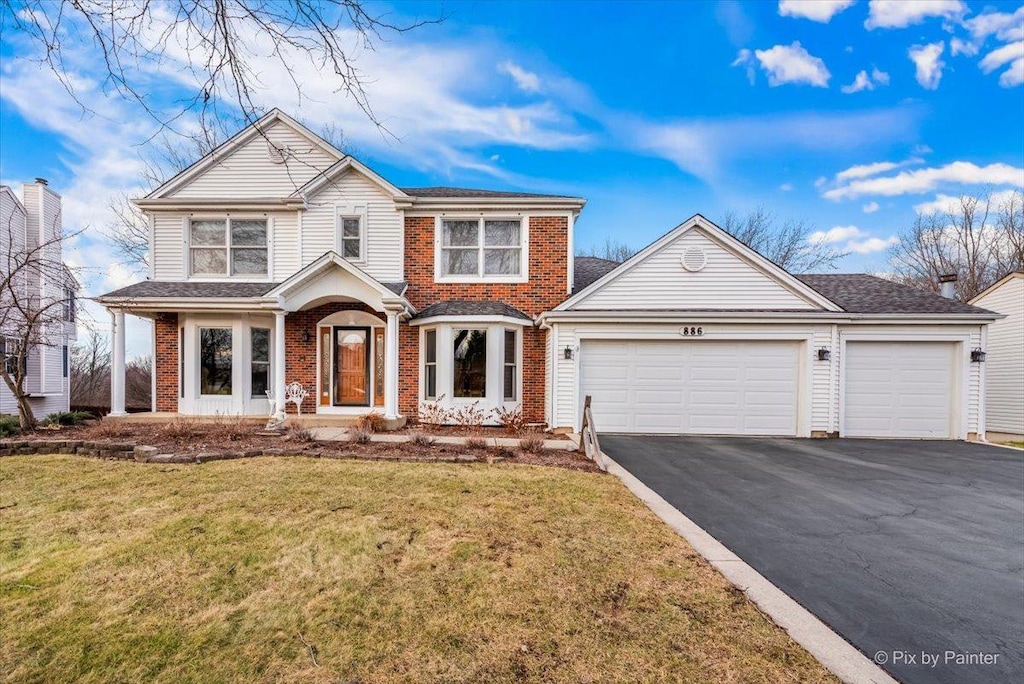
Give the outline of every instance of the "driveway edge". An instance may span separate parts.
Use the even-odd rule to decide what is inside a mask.
[[[614,475],[658,517],[680,535],[718,571],[735,586],[741,590],[766,614],[825,667],[847,684],[899,684],[896,680],[824,623],[727,548],[711,535],[612,459],[605,454],[608,464],[608,472]]]

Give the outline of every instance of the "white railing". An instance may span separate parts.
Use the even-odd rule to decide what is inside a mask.
[[[600,448],[597,432],[591,409],[591,396],[587,395],[585,398],[580,431],[580,440],[579,451],[592,461],[603,471],[607,471],[607,465],[605,457]]]

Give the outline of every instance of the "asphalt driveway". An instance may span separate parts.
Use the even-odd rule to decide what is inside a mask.
[[[1009,449],[957,442],[672,437],[603,435],[600,444],[606,453],[870,657],[876,658],[894,677],[907,682],[1024,682],[1024,454]]]

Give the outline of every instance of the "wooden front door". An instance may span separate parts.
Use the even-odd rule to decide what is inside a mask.
[[[369,406],[370,400],[369,328],[334,327],[335,342],[334,349],[334,404],[340,406]]]

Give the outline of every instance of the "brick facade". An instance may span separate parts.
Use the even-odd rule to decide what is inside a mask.
[[[405,275],[409,286],[405,297],[418,309],[442,300],[483,300],[504,302],[532,316],[551,309],[567,297],[568,259],[568,225],[566,216],[534,216],[529,219],[529,281],[524,283],[435,283],[434,278],[434,216],[405,218]],[[528,325],[523,331],[523,410],[525,419],[530,422],[543,422],[546,370],[544,359],[546,332]],[[402,325],[400,333],[400,412],[414,417],[418,413],[419,343],[418,328]]]
[[[159,313],[154,320],[155,355],[154,364],[154,371],[156,375],[156,412],[178,412],[179,384],[179,336],[178,315],[174,313]]]

